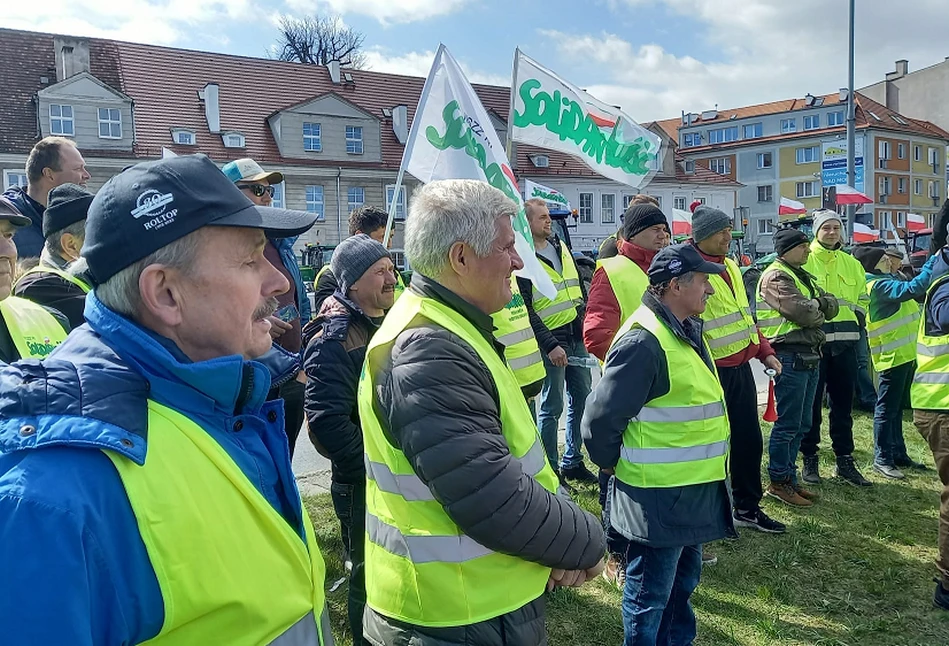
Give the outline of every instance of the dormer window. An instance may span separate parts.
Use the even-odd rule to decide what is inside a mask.
[[[188,129],[172,129],[172,138],[174,143],[180,145],[186,145],[191,146],[196,145],[195,131]]]
[[[245,148],[245,139],[244,135],[238,132],[225,132],[222,136],[224,147],[229,148]]]
[[[533,165],[538,168],[549,168],[549,157],[546,155],[542,155],[534,155],[528,156]]]
[[[108,139],[122,139],[122,123],[120,110],[116,108],[98,108],[98,122],[99,138]]]
[[[73,137],[75,133],[73,107],[70,105],[54,104],[50,104],[49,108],[50,122],[50,131],[52,135]]]

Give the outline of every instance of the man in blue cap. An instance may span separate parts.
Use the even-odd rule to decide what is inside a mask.
[[[296,488],[284,436],[281,402],[264,402],[271,383],[271,372],[255,359],[271,350],[270,317],[289,282],[263,256],[267,236],[297,236],[313,225],[315,215],[255,206],[202,154],[138,164],[107,181],[90,206],[82,255],[95,286],[87,298],[86,321],[44,362],[19,362],[0,369],[0,569],[25,597],[43,602],[0,606],[0,630],[5,642],[23,644],[137,644],[157,638],[168,643],[287,643],[327,646],[333,642],[325,611],[323,563],[313,530]]]

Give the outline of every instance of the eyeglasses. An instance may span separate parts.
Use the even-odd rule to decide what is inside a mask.
[[[269,185],[255,184],[249,185],[241,185],[238,187],[242,190],[248,190],[256,197],[262,197],[266,192],[272,199],[275,193],[275,188]]]

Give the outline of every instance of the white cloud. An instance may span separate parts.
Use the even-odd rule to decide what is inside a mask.
[[[469,0],[286,0],[288,6],[297,11],[306,12],[314,12],[320,9],[327,9],[332,13],[343,15],[358,14],[370,17],[385,25],[395,23],[407,23],[452,14],[466,4]]]
[[[605,101],[622,105],[631,115],[642,121],[679,116],[682,110],[698,112],[719,105],[722,109],[820,93],[831,93],[847,84],[848,15],[846,2],[830,3],[820,0],[616,0],[610,4],[620,16],[640,10],[641,5],[664,3],[669,10],[700,25],[697,31],[679,35],[718,53],[713,61],[688,56],[678,56],[650,41],[635,42],[609,32],[581,35],[548,31],[540,33],[557,45],[561,60],[541,60],[556,70],[558,65],[569,65],[575,77],[569,79]],[[949,4],[943,0],[906,0],[913,8],[896,12],[888,2],[857,3],[856,34],[856,87],[880,81],[896,59],[907,58],[918,67],[943,60],[944,25],[949,23]],[[584,83],[583,72],[602,81],[596,84]]]
[[[425,77],[429,74],[435,55],[435,51],[411,52],[399,55],[391,55],[387,50],[377,47],[369,49],[365,52],[367,67],[373,71],[414,76]],[[474,83],[509,86],[511,77],[484,73],[473,69],[464,61],[458,61],[469,81]]]

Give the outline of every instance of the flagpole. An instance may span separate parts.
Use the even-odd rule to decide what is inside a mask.
[[[516,160],[512,160],[513,134],[513,126],[515,107],[516,75],[517,77],[517,63],[519,56],[519,48],[516,47],[512,69],[512,77],[510,95],[508,122],[506,141],[506,156],[513,167],[516,168]]]
[[[401,189],[405,172],[404,165],[400,164],[394,189],[393,196],[388,206],[386,228],[383,243],[384,246],[388,247],[391,232],[393,227],[399,193]]]

